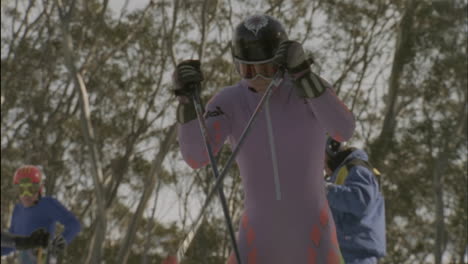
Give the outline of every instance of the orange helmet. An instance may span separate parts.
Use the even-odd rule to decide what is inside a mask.
[[[28,178],[30,179],[32,183],[41,183],[42,178],[42,174],[40,169],[38,167],[30,165],[24,165],[17,169],[14,175],[13,183],[15,184],[19,184],[23,178]]]

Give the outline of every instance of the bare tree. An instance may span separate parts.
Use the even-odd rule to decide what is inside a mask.
[[[444,176],[446,173],[449,162],[450,153],[456,151],[458,145],[463,142],[467,124],[466,111],[466,103],[462,103],[459,112],[456,124],[453,128],[449,127],[441,128],[445,130],[441,133],[443,136],[443,145],[440,151],[437,155],[432,176],[433,178],[433,184],[435,200],[435,206],[436,220],[434,224],[436,232],[434,249],[435,263],[437,264],[441,264],[444,251],[447,243],[445,225],[444,221],[445,217],[444,210],[445,206],[443,197],[444,195]]]
[[[391,73],[389,81],[387,100],[385,102],[386,107],[384,121],[378,137],[370,146],[371,160],[376,167],[381,168],[384,160],[389,151],[394,136],[395,128],[397,125],[398,115],[397,111],[399,96],[402,88],[401,81],[401,77],[404,71],[406,65],[410,62],[414,55],[413,47],[414,43],[413,39],[414,15],[416,9],[418,5],[418,1],[411,0],[406,3],[402,18],[398,28],[398,32],[394,54]]]
[[[176,125],[172,125],[168,130],[165,135],[160,148],[153,162],[152,167],[148,176],[145,182],[144,189],[137,208],[133,216],[128,228],[127,233],[116,260],[118,264],[119,263],[127,263],[130,251],[130,248],[134,241],[135,235],[148,201],[154,191],[158,176],[160,175],[163,167],[162,163],[166,155],[170,150],[170,146],[174,143],[176,136]]]
[[[75,7],[73,2],[67,9],[63,4],[61,0],[56,1],[61,21],[61,28],[63,36],[63,40],[64,54],[67,68],[80,95],[80,101],[83,133],[88,146],[89,153],[93,171],[92,177],[95,188],[96,202],[96,216],[98,220],[93,238],[90,244],[90,253],[86,259],[86,263],[100,263],[102,256],[102,247],[105,239],[107,226],[107,210],[105,204],[105,195],[103,185],[103,175],[102,166],[95,142],[95,134],[91,120],[91,116],[89,106],[88,95],[85,83],[81,74],[77,69],[75,64],[76,62],[72,39],[69,29],[70,21]]]

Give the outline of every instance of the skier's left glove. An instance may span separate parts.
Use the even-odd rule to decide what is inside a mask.
[[[51,242],[49,249],[52,254],[57,255],[58,255],[62,254],[65,250],[67,243],[65,239],[62,235],[57,235]]]
[[[306,57],[302,44],[296,41],[288,40],[282,42],[275,53],[274,62],[287,71],[295,82],[296,91],[298,96],[302,98],[315,98],[321,95],[325,92],[326,88],[331,86],[327,82],[311,71],[310,66],[312,61]]]

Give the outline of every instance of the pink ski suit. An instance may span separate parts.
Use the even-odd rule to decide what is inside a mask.
[[[249,264],[283,264],[340,263],[341,256],[336,237],[335,227],[325,195],[323,174],[326,133],[338,140],[347,140],[352,136],[355,127],[353,114],[347,108],[336,96],[330,87],[320,97],[313,99],[302,99],[297,96],[293,82],[287,76],[282,84],[271,95],[269,108],[273,133],[276,161],[272,157],[268,134],[268,125],[266,121],[265,109],[260,113],[257,120],[242,146],[236,158],[243,184],[245,194],[244,211],[238,235],[238,242],[242,263]],[[227,139],[234,149],[242,132],[260,100],[262,95],[251,90],[243,79],[237,84],[225,88],[212,98],[206,107],[205,120],[213,149],[216,153]],[[183,158],[193,169],[205,166],[209,161],[197,119],[179,126],[179,141]]]

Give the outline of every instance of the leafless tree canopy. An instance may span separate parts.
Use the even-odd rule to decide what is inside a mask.
[[[193,171],[182,161],[175,137],[175,99],[171,93],[171,74],[177,62],[189,58],[200,59],[205,76],[202,95],[205,101],[222,88],[239,80],[231,61],[230,42],[232,29],[246,14],[267,13],[284,22],[290,38],[300,41],[315,61],[313,69],[333,84],[337,93],[353,111],[357,121],[357,130],[350,144],[367,149],[373,164],[383,173],[382,183],[386,201],[387,247],[388,254],[381,263],[465,263],[468,240],[467,187],[467,52],[466,1],[398,0],[339,0],[293,1],[271,0],[252,1],[242,0],[155,0],[133,9],[134,1],[123,1],[119,7],[113,1],[81,0],[1,0],[1,183],[2,229],[8,227],[16,195],[12,190],[12,175],[21,164],[42,164],[46,175],[46,194],[55,196],[79,217],[84,229],[68,248],[64,263],[159,263],[168,254],[174,252],[191,225],[204,198],[213,185],[210,167]],[[188,254],[187,263],[225,263],[231,249],[220,206],[214,202]],[[233,168],[224,186],[236,226],[242,210],[242,188],[237,169]],[[227,159],[230,150],[226,147],[218,157],[221,164]]]

